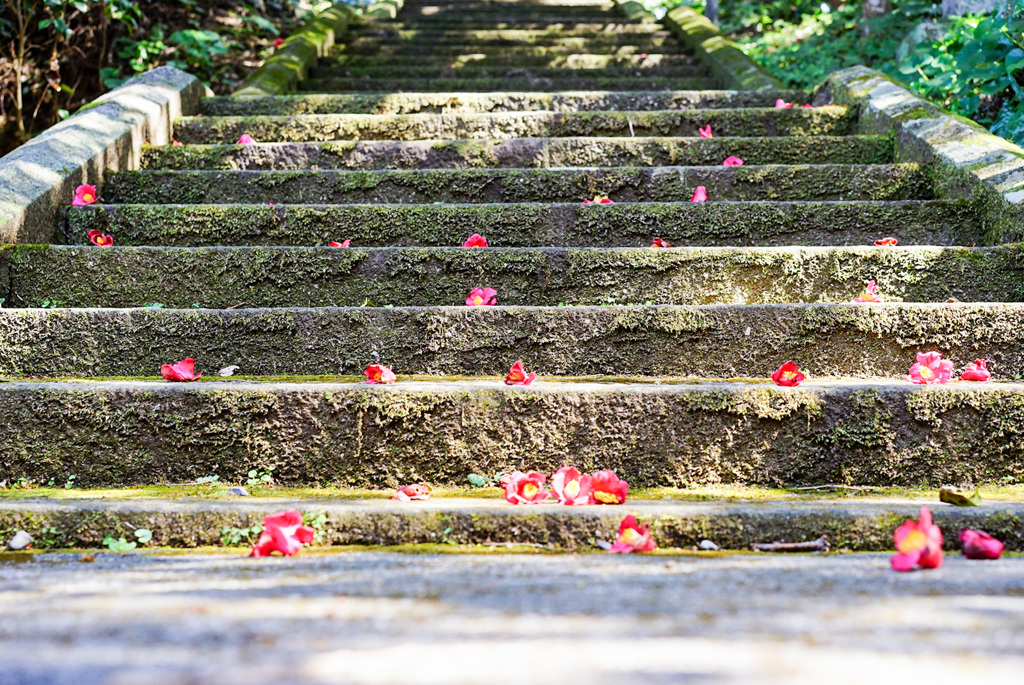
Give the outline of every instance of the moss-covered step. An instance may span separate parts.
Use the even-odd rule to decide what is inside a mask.
[[[674,44],[661,41],[657,44],[648,44],[644,41],[635,41],[639,44],[591,44],[582,39],[568,39],[556,44],[520,44],[507,42],[463,44],[447,42],[430,46],[428,51],[419,43],[390,43],[361,39],[347,44],[334,46],[328,51],[329,58],[348,56],[412,57],[428,53],[433,57],[444,56],[455,57],[474,54],[504,55],[564,56],[584,53],[606,55],[623,56],[658,53],[668,53],[693,57],[692,53]]]
[[[323,85],[341,79],[373,79],[380,80],[403,79],[449,79],[456,78],[480,80],[498,78],[571,78],[597,76],[624,78],[655,77],[666,79],[689,79],[709,76],[710,72],[701,65],[679,64],[639,65],[625,64],[600,67],[577,67],[524,65],[518,66],[478,64],[473,63],[457,66],[421,63],[416,65],[391,64],[386,61],[383,65],[367,66],[349,66],[345,65],[312,69],[306,81]]]
[[[467,43],[496,42],[532,43],[542,40],[580,39],[595,43],[630,43],[636,40],[673,40],[672,33],[653,24],[619,24],[602,31],[596,31],[591,27],[578,28],[551,26],[540,29],[458,28],[391,29],[380,26],[366,26],[353,31],[352,36],[357,40],[368,38],[384,41],[400,41],[422,43],[463,41]]]
[[[692,89],[713,89],[718,83],[711,78],[661,78],[654,76],[644,76],[640,77],[623,75],[566,77],[524,77],[511,75],[507,77],[464,79],[459,77],[422,79],[414,78],[342,78],[300,81],[298,85],[299,91],[312,92],[351,92],[384,93],[396,91],[417,91],[432,92],[451,91],[480,92],[503,91],[605,90],[619,91],[628,89],[651,90]]]
[[[624,506],[565,507],[553,502],[534,506],[513,506],[495,497],[435,498],[427,502],[400,503],[383,499],[338,499],[312,491],[313,497],[299,498],[277,495],[292,489],[266,489],[257,497],[227,500],[217,494],[226,491],[225,486],[182,488],[164,498],[119,499],[135,490],[72,491],[70,498],[48,489],[46,499],[5,499],[0,502],[0,535],[8,539],[19,529],[34,535],[36,549],[103,548],[107,534],[132,539],[134,530],[143,528],[153,533],[149,547],[188,548],[225,545],[224,529],[247,530],[262,524],[264,516],[290,507],[319,517],[320,546],[386,546],[409,545],[469,545],[520,544],[570,551],[597,550],[594,539],[615,540],[622,517],[631,513],[650,526],[652,537],[662,550],[696,548],[704,539],[713,539],[723,550],[750,550],[753,543],[810,541],[826,534],[834,551],[891,551],[893,530],[907,519],[917,519],[921,504],[930,504],[935,522],[945,532],[944,547],[953,554],[961,548],[955,532],[967,528],[983,530],[1003,541],[1007,551],[1024,552],[1020,521],[1024,518],[1024,505],[1017,502],[991,502],[982,507],[958,508],[931,501],[904,500],[883,502],[836,499],[766,502],[707,502],[628,500]],[[242,540],[234,550],[245,555],[248,543]]]
[[[538,382],[529,387],[506,387],[501,381],[403,382],[385,386],[354,383],[147,382],[143,381],[0,383],[0,451],[0,479],[42,481],[76,475],[76,485],[85,487],[187,481],[216,473],[226,480],[240,480],[249,469],[272,470],[277,483],[391,487],[411,482],[463,485],[468,473],[493,473],[519,468],[549,472],[567,463],[584,470],[613,469],[635,487],[719,483],[763,485],[839,484],[917,486],[1020,483],[1024,477],[1024,383],[988,383],[918,386],[905,382],[808,382],[797,388],[779,388],[767,382],[653,384]],[[401,371],[401,359],[380,358]]]
[[[230,144],[247,133],[259,142],[300,142],[346,140],[380,140],[493,139],[543,137],[700,137],[699,129],[708,126],[722,137],[750,137],[844,135],[851,133],[856,121],[856,112],[843,107],[815,108],[752,108],[740,109],[578,112],[425,113],[388,115],[346,114],[226,117],[183,117],[175,120],[175,137],[185,144]]]
[[[706,69],[695,57],[681,54],[629,54],[625,55],[580,53],[556,55],[513,54],[490,54],[469,52],[461,55],[344,55],[321,61],[316,69],[311,72],[312,77],[323,76],[326,71],[336,69],[376,67],[389,65],[393,67],[421,67],[427,65],[457,69],[463,74],[466,67],[538,67],[584,69],[628,68],[633,69],[651,69],[664,66],[682,66],[699,67],[702,72]]]
[[[534,306],[621,304],[757,304],[799,302],[849,302],[864,291],[866,281],[877,280],[880,298],[890,302],[945,302],[948,298],[969,302],[1024,301],[1024,265],[1020,246],[989,248],[809,248],[437,248],[221,247],[199,248],[143,247],[101,248],[56,246],[45,248],[4,248],[0,259],[7,261],[8,280],[0,294],[10,306],[136,307],[155,302],[171,307],[393,306],[463,305],[472,288],[495,288],[499,305]]]
[[[365,203],[402,204],[579,201],[598,193],[608,195],[617,202],[688,202],[697,186],[705,186],[710,197],[720,200],[881,200],[932,199],[930,180],[919,164],[893,165],[799,165],[687,167],[620,167],[551,169],[517,169],[322,171],[155,171],[107,172],[101,191],[105,204],[230,204],[234,203],[321,204]]]
[[[593,92],[577,91],[549,93],[534,92],[468,93],[310,94],[248,98],[232,97],[203,98],[200,103],[200,113],[209,116],[229,116],[329,114],[346,113],[377,114],[506,112],[547,110],[557,112],[623,110],[633,111],[762,107],[772,107],[777,98],[804,103],[807,95],[799,91],[764,92],[760,91],[649,91]]]
[[[86,245],[90,229],[114,235],[116,245],[205,246],[228,245],[325,245],[331,240],[351,239],[355,246],[460,246],[473,233],[483,234],[494,247],[643,247],[659,236],[676,246],[804,245],[870,245],[877,239],[896,236],[905,245],[972,245],[979,242],[980,229],[978,209],[968,201],[929,201],[622,203],[601,205],[532,203],[439,205],[105,205],[68,209],[63,228],[66,243]]]
[[[752,165],[789,164],[877,164],[893,162],[893,141],[888,136],[862,135],[858,136],[802,136],[758,138],[620,137],[527,138],[486,140],[374,141],[338,141],[301,143],[197,146],[148,146],[143,148],[141,168],[189,170],[248,169],[254,170],[482,168],[517,168],[623,166],[719,166],[727,156],[738,156]]]
[[[394,307],[239,309],[0,309],[0,375],[11,377],[134,377],[155,375],[163,363],[192,356],[207,373],[234,363],[245,376],[342,374],[357,376],[383,352],[406,374],[503,377],[518,358],[541,377],[620,376],[656,378],[767,378],[787,359],[795,359],[810,378],[903,378],[919,351],[939,350],[960,369],[979,358],[987,359],[995,380],[1011,380],[1024,374],[1024,304],[892,304],[869,306],[848,303],[829,305],[606,306],[602,307]]]
[[[581,52],[598,52],[607,49],[631,48],[638,52],[676,52],[687,54],[674,38],[661,32],[657,35],[647,33],[574,36],[545,35],[541,33],[530,37],[477,37],[469,35],[430,35],[425,33],[418,36],[405,38],[398,37],[366,36],[353,38],[342,47],[335,48],[334,53],[371,53],[376,50],[384,52],[389,46],[393,49],[401,47],[435,53],[435,47],[442,52],[462,51],[475,52],[481,49],[496,49],[504,47],[548,47],[572,49]]]

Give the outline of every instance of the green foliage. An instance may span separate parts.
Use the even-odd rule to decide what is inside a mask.
[[[256,524],[248,528],[227,527],[222,528],[221,532],[222,542],[224,546],[250,546],[254,544],[262,532],[264,528],[262,524]]]

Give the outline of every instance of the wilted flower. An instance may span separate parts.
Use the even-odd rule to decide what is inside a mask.
[[[931,569],[940,567],[942,563],[942,534],[940,529],[932,523],[931,511],[925,506],[920,509],[919,521],[908,520],[895,531],[894,540],[898,553],[889,559],[894,570],[902,572],[913,570],[917,566]]]
[[[392,384],[398,379],[390,368],[386,366],[376,364],[372,364],[367,366],[364,372],[367,377],[366,384]]]
[[[463,245],[464,248],[475,247],[488,247],[488,242],[482,235],[475,233],[465,241]]]
[[[551,487],[562,505],[585,505],[590,503],[592,488],[592,477],[581,474],[575,467],[567,466],[557,470],[551,477]]]
[[[77,187],[72,202],[72,206],[84,206],[94,204],[97,200],[96,189],[94,185],[82,184]]]
[[[729,156],[723,161],[723,165],[728,166],[741,166],[745,163],[741,158],[734,156]]]
[[[592,200],[584,200],[582,204],[610,204],[615,202],[605,195],[595,195]]]
[[[526,473],[515,471],[502,477],[500,483],[505,491],[505,499],[512,504],[535,504],[545,500],[551,495],[543,489],[546,478],[543,474],[533,471]]]
[[[239,145],[251,144],[255,144],[257,141],[248,134],[243,134],[239,139],[236,144]]]
[[[492,288],[475,288],[470,293],[465,302],[467,306],[492,306],[496,305],[496,290]]]
[[[424,483],[403,486],[397,489],[390,499],[401,501],[423,501],[428,500],[431,496],[431,490],[430,486]]]
[[[99,230],[94,229],[87,232],[87,236],[93,245],[102,247],[114,245],[114,240],[112,236],[103,233]]]
[[[960,532],[960,538],[963,548],[963,553],[966,558],[971,559],[993,560],[1000,558],[1005,546],[1001,541],[982,531],[970,529],[966,529]]]
[[[805,374],[802,373],[794,362],[790,360],[785,363],[771,375],[771,379],[778,385],[783,386],[793,387],[797,386],[806,379]]]
[[[348,248],[351,243],[351,239],[347,239],[342,242],[330,241],[328,246],[334,248]]]
[[[910,367],[906,380],[916,384],[944,384],[950,380],[954,364],[950,361],[941,359],[941,353],[933,351],[931,352],[917,354],[917,362]]]
[[[698,186],[690,200],[691,203],[699,203],[706,202],[708,198],[707,190],[705,186]]]
[[[658,548],[652,539],[648,526],[639,523],[634,515],[627,515],[620,524],[617,539],[612,545],[609,551],[615,553],[648,552]]]
[[[988,381],[992,374],[987,370],[986,365],[987,361],[984,359],[978,359],[968,365],[964,372],[960,375],[960,380],[967,381],[976,381],[981,382]]]
[[[161,375],[166,381],[183,382],[195,381],[201,377],[202,373],[195,373],[195,363],[193,358],[187,358],[173,364],[164,364],[161,368]]]
[[[528,375],[521,360],[514,363],[511,367],[504,381],[506,385],[521,385],[528,386],[536,379],[535,374],[531,372]]]
[[[890,237],[873,241],[875,246],[893,246],[897,245],[899,241],[895,238]]]
[[[699,128],[699,138],[714,138],[711,125],[710,124],[702,128]]]
[[[652,242],[651,248],[672,248],[671,244],[659,237],[655,237]]]
[[[857,303],[881,303],[882,301],[877,294],[877,286],[875,281],[872,280],[867,283],[865,291],[859,296],[853,299],[852,302]]]
[[[296,510],[290,510],[269,515],[264,518],[264,528],[257,542],[252,548],[249,557],[261,557],[270,556],[275,551],[287,556],[291,556],[297,553],[303,545],[311,543],[315,537],[315,531],[312,527],[302,525],[303,519],[302,514]]]
[[[591,502],[595,504],[621,504],[625,502],[628,494],[628,483],[620,478],[611,470],[602,470],[591,475],[591,485],[592,489]]]

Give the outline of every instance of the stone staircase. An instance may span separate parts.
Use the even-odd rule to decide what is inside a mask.
[[[984,228],[973,201],[937,198],[932,168],[897,162],[891,137],[856,134],[857,111],[837,106],[774,108],[777,98],[806,103],[806,93],[720,90],[705,66],[656,22],[622,20],[608,3],[409,1],[395,21],[365,21],[287,97],[205,99],[201,116],[182,118],[174,130],[180,145],[147,147],[143,170],[107,174],[98,205],[68,208],[61,229],[64,245],[7,247],[2,269],[9,287],[0,352],[0,372],[26,380],[0,386],[5,474],[41,481],[75,474],[81,487],[185,481],[216,473],[225,481],[271,467],[279,483],[387,487],[418,481],[463,486],[467,474],[521,469],[614,468],[635,486],[840,484],[909,487],[1020,481],[1024,432],[1022,317],[1022,261],[1017,247],[980,247]],[[918,351],[938,349],[960,369],[979,356],[990,360],[996,383],[919,387],[902,380]],[[159,365],[192,355],[205,378],[193,384],[153,383]],[[767,376],[791,358],[813,379],[798,388],[777,388]],[[506,387],[500,380],[518,358],[541,378],[530,388]],[[401,382],[389,387],[358,383],[370,363],[391,365]],[[463,300],[477,286],[497,289],[498,307],[466,307]],[[873,279],[886,305],[851,304]],[[89,246],[90,229],[114,235],[113,249]],[[472,233],[485,235],[491,248],[460,247]],[[238,364],[238,376],[219,380],[216,370]],[[709,202],[689,202],[697,186],[706,186]],[[609,195],[615,204],[582,204],[596,194]],[[875,247],[874,240],[893,236],[898,247]],[[743,158],[743,166],[723,166],[728,155]],[[673,248],[649,248],[656,236]],[[257,144],[234,144],[245,133]]]

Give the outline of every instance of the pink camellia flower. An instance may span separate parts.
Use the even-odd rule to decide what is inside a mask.
[[[790,360],[785,363],[771,375],[771,379],[779,386],[796,387],[806,379],[806,375],[801,372],[796,364]]]
[[[567,466],[557,470],[551,477],[551,487],[561,504],[566,505],[585,505],[590,503],[592,488],[592,477],[580,473],[575,467]]]
[[[646,53],[640,53],[639,56],[642,59],[646,59],[648,56],[648,54]]]
[[[351,239],[347,239],[342,242],[330,241],[328,246],[334,248],[348,248],[351,243]]]
[[[714,138],[711,125],[710,124],[702,128],[699,128],[699,138]]]
[[[922,506],[920,512],[919,521],[908,520],[894,532],[894,541],[898,553],[889,559],[894,570],[902,572],[912,571],[916,566],[928,569],[939,568],[942,564],[942,533],[938,526],[933,524],[930,511],[927,506]]]
[[[489,246],[486,238],[479,234],[475,233],[465,241],[463,245],[464,248],[475,247],[487,247]]]
[[[529,386],[536,378],[535,374],[531,372],[527,374],[524,367],[523,363],[520,359],[512,365],[504,381],[506,385],[520,385]]]
[[[982,531],[970,529],[966,529],[960,532],[960,539],[962,543],[964,556],[969,559],[994,560],[1000,558],[1005,546],[1001,541]]]
[[[364,372],[367,379],[366,384],[392,384],[396,382],[397,378],[395,374],[388,366],[372,364],[367,366]]]
[[[275,551],[285,556],[291,556],[300,551],[303,545],[313,542],[315,535],[315,531],[312,527],[302,525],[303,518],[301,513],[295,509],[269,515],[264,518],[264,529],[249,555],[251,557],[262,557],[271,556]]]
[[[102,247],[111,246],[114,244],[114,240],[112,236],[105,234],[98,230],[95,229],[88,231],[87,236],[93,245]]]
[[[164,364],[161,368],[161,375],[165,380],[175,382],[188,382],[198,380],[202,375],[202,373],[195,373],[195,364],[193,358],[187,358],[173,364]]]
[[[708,198],[707,190],[705,186],[698,186],[690,200],[691,203],[699,203],[706,202]]]
[[[171,146],[182,146],[184,144],[177,140],[172,140]]]
[[[877,294],[877,286],[875,281],[872,280],[867,283],[865,291],[859,296],[853,299],[852,302],[857,303],[881,303],[882,301]]]
[[[424,501],[430,499],[431,495],[431,490],[430,486],[424,483],[403,486],[397,489],[390,499],[395,500],[408,502],[409,501]]]
[[[794,105],[794,103],[790,103],[781,98],[777,99],[775,104],[775,108],[792,108]]]
[[[974,381],[981,382],[988,381],[992,374],[987,370],[986,365],[987,361],[984,359],[978,359],[968,365],[964,372],[960,375],[960,380],[967,381]]]
[[[615,202],[605,195],[595,195],[592,200],[584,200],[582,204],[611,204]]]
[[[723,162],[723,166],[740,166],[744,165],[744,161],[740,158],[736,156],[728,156]]]
[[[617,538],[608,551],[614,553],[650,552],[657,548],[656,543],[652,540],[648,525],[639,524],[634,515],[627,515],[620,524]]]
[[[94,204],[97,200],[96,189],[94,185],[82,184],[77,187],[72,202],[72,206],[84,206]]]
[[[625,502],[628,494],[628,483],[620,478],[611,470],[602,470],[591,475],[591,503],[598,504],[621,504]]]
[[[242,135],[236,143],[237,145],[254,144],[256,143],[256,140],[246,133]]]
[[[276,49],[280,48],[284,43],[285,39],[279,37],[274,41],[273,46]]]
[[[496,305],[496,290],[492,288],[475,288],[470,293],[465,302],[467,306],[492,306]]]
[[[655,237],[652,242],[651,248],[670,248],[673,246],[668,242],[659,237]]]
[[[951,378],[953,365],[951,361],[941,359],[941,353],[934,351],[930,352],[917,354],[917,362],[910,367],[906,380],[916,384],[946,384]]]
[[[874,246],[893,246],[897,245],[899,241],[895,238],[890,237],[874,241]]]
[[[515,471],[502,477],[500,483],[505,491],[505,499],[512,504],[536,504],[545,500],[551,495],[543,489],[546,478],[543,474],[533,471],[526,473]]]

